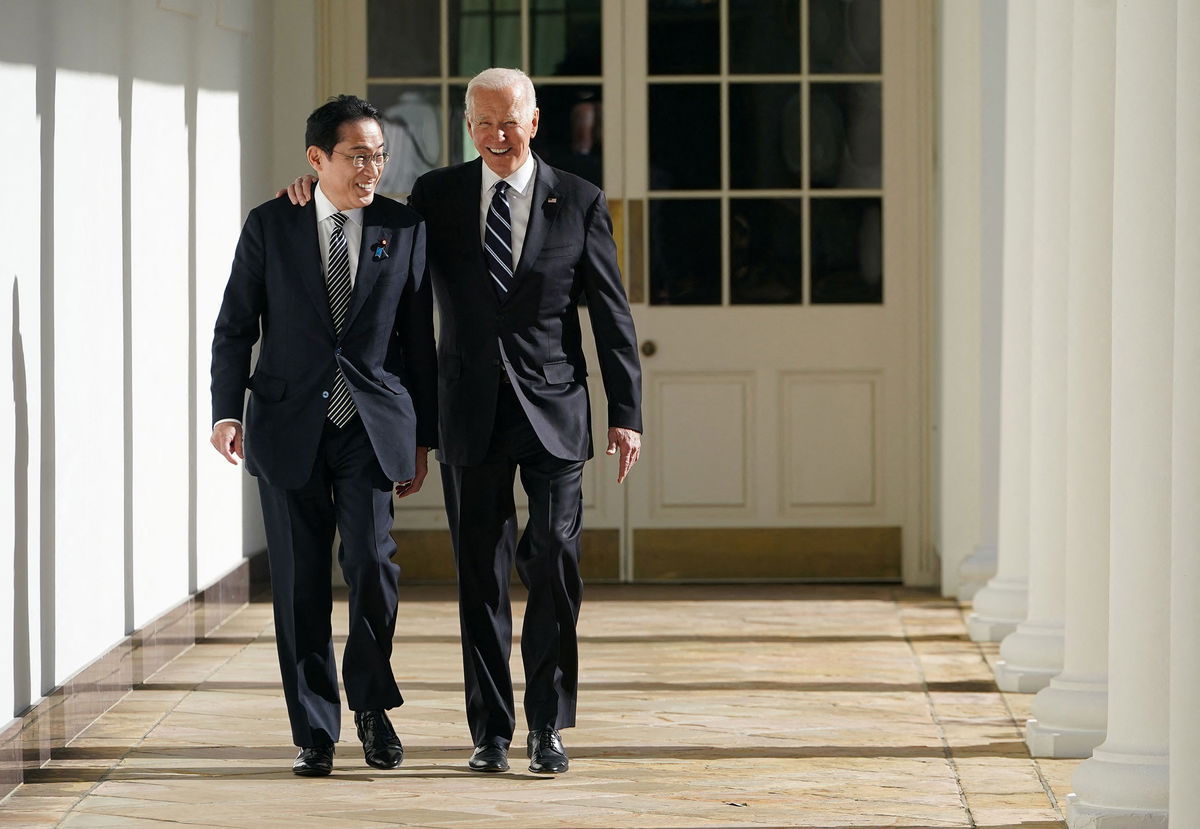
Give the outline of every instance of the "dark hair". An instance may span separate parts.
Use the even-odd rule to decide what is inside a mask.
[[[379,110],[367,101],[352,95],[339,95],[330,99],[311,113],[306,122],[305,147],[317,146],[329,157],[338,142],[341,124],[367,119],[374,120],[382,129]]]

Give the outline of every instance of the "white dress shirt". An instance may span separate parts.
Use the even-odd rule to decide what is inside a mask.
[[[533,181],[537,165],[531,152],[523,165],[504,179],[509,185],[507,197],[509,205],[513,259],[512,265],[514,273],[520,260],[525,235],[532,209]],[[483,162],[482,169],[480,204],[480,239],[482,244],[485,235],[486,227],[486,219],[494,193],[495,186],[501,178]]]
[[[355,283],[359,252],[362,238],[362,225],[363,207],[345,211],[339,211],[323,192],[318,181],[314,194],[319,242],[319,247],[322,259],[323,273],[328,277],[329,257],[329,243],[335,224],[331,216],[338,212],[344,212],[347,217],[342,229],[348,247],[349,269],[352,288]]]

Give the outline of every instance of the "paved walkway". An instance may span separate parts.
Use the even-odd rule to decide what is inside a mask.
[[[990,667],[996,649],[968,641],[960,607],[929,592],[877,586],[736,586],[592,586],[588,591],[580,626],[583,669],[579,727],[564,732],[573,770],[558,778],[531,775],[515,749],[511,773],[481,776],[465,770],[470,747],[464,723],[457,619],[452,591],[441,587],[403,587],[394,664],[407,703],[392,717],[408,751],[402,768],[384,773],[365,766],[348,711],[331,778],[301,780],[290,773],[292,749],[279,687],[269,604],[254,603],[127,696],[0,805],[0,826],[134,829],[147,826],[361,829],[389,827],[850,827],[854,829],[950,827],[1060,827],[1074,761],[1032,761],[1021,738],[1030,697],[999,693]],[[345,631],[345,602],[335,608],[335,630]],[[514,677],[521,677],[519,654],[514,649]]]

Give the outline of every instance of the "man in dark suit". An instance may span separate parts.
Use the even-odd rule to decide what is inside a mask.
[[[397,605],[398,566],[390,560],[396,546],[391,538],[393,485],[401,497],[419,490],[426,473],[428,449],[436,445],[436,360],[433,341],[431,289],[425,274],[425,226],[414,210],[373,193],[386,157],[378,111],[362,99],[341,95],[314,111],[306,123],[307,160],[321,177],[313,203],[299,208],[279,198],[251,210],[243,229],[214,333],[212,364],[213,446],[231,463],[244,456],[248,471],[258,479],[268,547],[278,654],[294,743],[301,748],[292,770],[303,777],[329,775],[342,718],[331,630],[331,554],[335,528],[342,535],[338,558],[349,589],[349,631],[343,657],[342,679],[368,765],[392,769],[401,763],[404,749],[384,711],[403,704],[390,664]],[[251,352],[260,340],[258,360],[251,375]],[[241,420],[246,389],[244,438]]]
[[[467,716],[475,748],[468,767],[479,772],[504,772],[516,721],[509,665],[512,627],[508,585],[513,562],[528,591],[521,642],[526,684],[524,702],[530,770],[540,773],[564,773],[569,761],[558,730],[575,725],[578,670],[576,626],[582,593],[579,565],[582,518],[581,469],[592,453],[590,410],[578,306],[586,298],[608,404],[608,454],[619,453],[618,482],[623,480],[641,451],[640,368],[634,327],[618,269],[611,220],[603,193],[589,182],[546,165],[529,150],[540,119],[532,82],[519,70],[488,69],[470,81],[466,102],[467,128],[482,160],[429,172],[416,181],[410,202],[426,219],[430,270],[441,320],[438,348],[440,447],[446,505],[457,567]],[[518,541],[512,487],[517,469],[529,501],[530,519]],[[292,197],[303,200],[306,180],[292,185]]]
[[[540,118],[532,82],[518,70],[490,69],[471,79],[466,100],[467,129],[482,160],[429,172],[416,181],[410,202],[428,221],[430,267],[441,320],[439,337],[441,454],[446,505],[456,557],[468,719],[475,747],[469,766],[477,771],[503,771],[516,722],[509,666],[511,628],[508,587],[513,561],[529,593],[520,641],[526,682],[524,701],[530,771],[546,773],[566,772],[569,762],[558,730],[575,725],[578,667],[576,624],[583,589],[579,571],[583,464],[592,454],[589,399],[578,311],[581,298],[586,298],[608,403],[609,453],[620,451],[619,481],[623,479],[640,452],[640,370],[634,326],[618,268],[610,218],[603,193],[589,182],[540,162],[529,148]],[[511,484],[517,468],[529,502],[530,518],[518,542]]]

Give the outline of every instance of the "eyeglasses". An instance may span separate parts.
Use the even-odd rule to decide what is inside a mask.
[[[370,156],[362,154],[350,155],[333,149],[332,152],[350,159],[353,166],[360,169],[365,167],[368,161],[372,163],[376,168],[381,168],[386,164],[390,157],[390,153],[385,151],[381,151]]]

